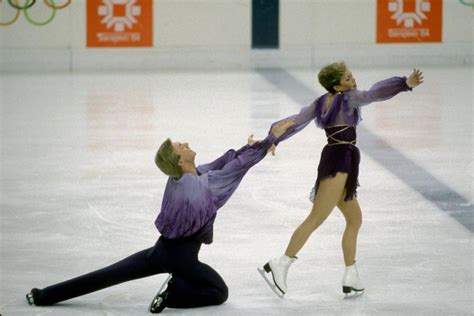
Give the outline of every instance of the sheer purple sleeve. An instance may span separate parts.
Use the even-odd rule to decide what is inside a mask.
[[[224,205],[237,188],[247,171],[263,159],[266,155],[268,150],[275,140],[275,136],[271,133],[267,138],[250,146],[246,146],[235,158],[229,161],[219,170],[210,170],[207,174],[209,186],[210,190],[213,194],[216,207],[219,208]]]
[[[197,232],[216,216],[217,209],[223,205],[235,190],[248,169],[265,157],[266,152],[275,138],[267,137],[264,141],[251,146],[247,145],[237,151],[230,150],[211,163],[198,167],[201,175],[186,173],[180,178],[169,178],[166,187],[162,202],[161,210],[155,222],[157,228],[164,237],[171,238],[176,238],[190,236]]]
[[[348,92],[349,98],[349,106],[353,108],[366,105],[374,102],[386,100],[391,98],[401,92],[406,91],[413,90],[407,86],[406,81],[406,77],[393,77],[388,79],[380,81],[374,84],[369,90],[363,91],[355,89]]]
[[[316,115],[316,108],[319,98],[311,104],[301,109],[299,113],[273,123],[271,127],[280,122],[289,119],[294,119],[296,124],[288,128],[284,134],[276,139],[275,144],[276,146],[280,142],[287,139],[291,137],[302,130],[308,125],[310,121],[314,119]],[[270,127],[269,136],[271,133],[271,129]]]

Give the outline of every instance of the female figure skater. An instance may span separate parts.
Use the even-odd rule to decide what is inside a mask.
[[[223,304],[228,298],[228,289],[224,281],[214,269],[198,260],[198,254],[202,243],[211,244],[213,237],[213,225],[219,208],[223,206],[234,192],[249,169],[263,159],[269,150],[274,152],[272,145],[277,137],[281,136],[294,122],[289,119],[273,125],[269,134],[263,141],[255,142],[250,135],[247,145],[236,151],[231,149],[213,162],[196,167],[194,161],[196,153],[190,149],[187,143],[172,142],[168,138],[160,147],[155,158],[155,162],[159,169],[169,177],[165,190],[160,213],[154,223],[161,235],[153,247],[141,251],[105,268],[41,289],[34,288],[26,296],[28,304],[40,306],[50,305],[112,286],[121,283],[161,273],[171,274],[151,303],[149,309],[150,313],[160,313],[165,307],[178,308],[187,308]],[[160,291],[167,285],[166,291]]]
[[[295,121],[295,125],[287,130],[275,143],[288,138],[301,130],[313,119],[318,127],[325,129],[328,143],[323,149],[318,169],[318,176],[310,198],[313,204],[310,214],[294,232],[283,256],[271,259],[259,271],[276,294],[281,298],[287,291],[287,275],[290,265],[297,259],[296,255],[303,246],[309,237],[327,218],[335,206],[340,209],[346,219],[346,226],[342,239],[342,247],[346,269],[342,282],[343,293],[362,294],[364,287],[359,277],[356,266],[356,249],[358,232],[362,222],[361,210],[356,197],[356,189],[358,185],[358,168],[360,160],[360,154],[356,145],[356,127],[361,118],[361,107],[373,102],[386,100],[403,91],[411,90],[423,82],[422,72],[415,69],[409,77],[394,77],[378,82],[367,91],[357,90],[356,82],[351,72],[343,62],[337,62],[322,68],[318,75],[319,82],[329,92],[318,98],[310,105],[302,109],[299,114],[289,117]],[[268,279],[266,273],[272,273],[272,281]]]

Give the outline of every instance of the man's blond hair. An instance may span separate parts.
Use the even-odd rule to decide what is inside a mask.
[[[184,172],[178,163],[180,156],[175,152],[174,148],[170,139],[168,137],[162,144],[159,148],[156,154],[155,158],[155,162],[158,168],[165,174],[169,176],[178,178],[182,176]]]

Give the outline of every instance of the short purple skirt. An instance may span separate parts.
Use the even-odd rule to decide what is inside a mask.
[[[338,172],[347,173],[348,177],[345,185],[346,193],[344,201],[352,200],[354,196],[357,196],[358,177],[360,160],[360,154],[359,150],[355,145],[356,135],[356,131],[355,127],[350,127],[344,131],[336,134],[334,137],[341,141],[349,142],[353,142],[353,144],[338,144],[336,140],[328,138],[328,144],[323,148],[318,168],[318,176],[315,184],[314,195],[316,195],[320,182],[325,179],[335,177]],[[325,128],[327,136],[331,135],[345,127],[342,126]]]

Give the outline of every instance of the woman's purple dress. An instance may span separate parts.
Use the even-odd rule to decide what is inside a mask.
[[[323,148],[318,168],[318,176],[312,194],[311,200],[313,200],[322,180],[335,176],[337,172],[348,173],[348,178],[345,185],[346,193],[344,197],[345,201],[351,200],[356,194],[357,189],[360,158],[360,153],[356,145],[356,127],[361,120],[361,107],[372,102],[387,100],[401,92],[411,90],[406,83],[406,77],[394,77],[375,83],[367,92],[354,89],[334,95],[330,105],[326,111],[326,98],[331,94],[327,93],[319,97],[310,105],[302,109],[300,113],[286,118],[295,120],[296,124],[287,130],[275,143],[276,144],[292,136],[307,126],[310,121],[314,119],[316,125],[325,130],[328,141],[327,145]]]

